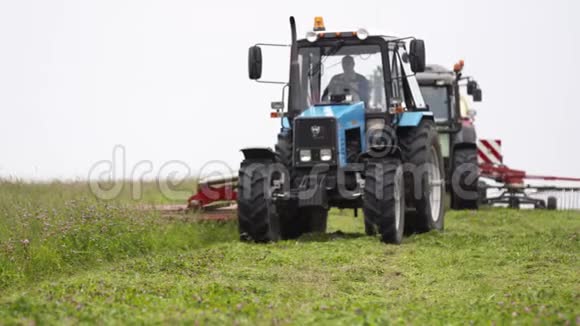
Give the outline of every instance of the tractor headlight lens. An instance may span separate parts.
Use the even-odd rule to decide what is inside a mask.
[[[363,40],[367,39],[369,35],[368,31],[366,29],[362,28],[357,31],[357,35],[358,39]]]
[[[332,153],[331,149],[321,149],[320,152],[320,159],[323,161],[330,161],[332,158]]]
[[[307,150],[300,150],[299,155],[300,153],[300,161],[303,162],[308,162],[312,160],[312,157],[311,150],[305,149]]]
[[[318,37],[317,33],[313,32],[314,31],[310,31],[306,33],[306,38],[308,42],[315,42],[318,38]]]

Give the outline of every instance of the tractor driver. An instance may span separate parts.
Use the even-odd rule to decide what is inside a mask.
[[[355,72],[354,68],[355,62],[352,56],[348,55],[343,57],[342,62],[343,73],[333,76],[323,94],[323,100],[328,100],[330,95],[352,95],[352,102],[362,101],[368,105],[369,95],[369,82],[364,76]]]

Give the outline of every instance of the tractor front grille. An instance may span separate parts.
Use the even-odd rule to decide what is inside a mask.
[[[295,148],[299,149],[304,148],[335,148],[337,139],[336,130],[336,119],[324,117],[322,118],[297,118],[295,121]]]
[[[321,163],[325,163],[333,165],[337,163],[337,126],[336,119],[332,117],[303,117],[295,119],[294,125],[294,155],[296,166],[310,166]],[[328,161],[322,162],[320,155],[320,149],[330,149],[332,152],[332,160]],[[308,162],[301,162],[299,154],[300,150],[310,150],[312,154],[312,159]]]

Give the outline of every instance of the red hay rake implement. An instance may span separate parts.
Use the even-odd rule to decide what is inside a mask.
[[[485,185],[483,188],[486,194],[482,200],[483,203],[492,205],[499,204],[506,204],[511,208],[519,208],[523,205],[530,205],[537,209],[543,208],[552,209],[580,209],[580,186],[560,186],[556,184],[564,182],[580,184],[580,178],[560,177],[528,174],[522,170],[512,169],[503,164],[503,157],[501,153],[501,140],[487,140],[483,139],[478,141],[478,153],[480,172],[480,176],[484,178],[491,179],[500,185]],[[492,197],[487,196],[487,189],[495,189],[500,191],[499,195]],[[534,185],[525,183],[531,180],[541,181],[542,185]]]
[[[238,175],[233,175],[231,176],[223,176],[201,179],[197,185],[197,192],[187,200],[187,207],[191,209],[204,211],[213,210],[227,206],[231,206],[238,198],[237,188],[238,184]]]

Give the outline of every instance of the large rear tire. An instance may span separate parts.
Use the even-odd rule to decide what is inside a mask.
[[[405,218],[404,186],[403,169],[401,162],[398,158],[386,158],[384,159],[372,159],[367,161],[365,171],[365,183],[363,203],[363,209],[365,217],[365,221],[371,225],[375,225],[381,236],[381,240],[386,243],[400,244],[403,237]]]
[[[269,162],[251,161],[243,161],[239,173],[238,198],[238,216],[240,240],[245,241],[264,242],[277,241],[280,237],[280,226],[279,219],[270,195],[270,179]]]
[[[451,185],[452,189],[451,194],[451,208],[457,210],[463,210],[467,209],[476,210],[479,206],[478,199],[479,195],[478,192],[479,168],[477,158],[477,150],[474,148],[462,148],[454,150],[453,155],[452,166]]]
[[[416,210],[415,214],[409,215],[413,218],[408,219],[409,229],[415,232],[427,232],[431,230],[444,230],[444,197],[445,189],[443,161],[437,132],[433,121],[424,120],[416,127],[402,130],[399,136],[399,142],[405,167],[405,178],[406,202]]]

